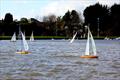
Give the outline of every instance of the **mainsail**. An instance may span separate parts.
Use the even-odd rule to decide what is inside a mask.
[[[28,51],[29,47],[26,40],[25,41],[25,37],[22,32],[21,32],[23,43],[25,51]]]
[[[89,30],[88,32],[87,41],[86,46],[85,55],[89,55]]]
[[[88,26],[88,34],[86,46],[85,55],[90,55],[89,49],[90,45],[90,39],[91,41],[92,45],[91,43],[92,47],[93,55],[96,55],[96,48],[94,40],[89,28]]]
[[[70,42],[71,44],[73,42],[77,34],[77,32],[76,32]]]
[[[26,42],[25,36],[22,32],[20,26],[19,29],[19,33],[18,38],[20,41],[21,45],[19,49],[19,51],[18,49],[16,53],[21,54],[27,54],[31,52],[28,52],[29,47],[27,41]],[[21,41],[21,39],[22,39],[22,40]]]
[[[30,41],[34,41],[33,31],[30,38]]]
[[[89,28],[90,27],[87,27],[88,31],[87,41],[86,46],[85,52],[83,56],[80,56],[80,58],[98,58],[98,56],[96,54],[96,48],[94,40]],[[90,52],[90,49],[92,49],[92,52]],[[91,42],[91,48],[90,45],[90,40]]]
[[[13,37],[12,35],[11,41],[16,41],[16,33],[14,31]]]
[[[96,47],[95,42],[91,33],[89,29],[89,31],[91,40],[93,52],[95,56],[96,54]]]

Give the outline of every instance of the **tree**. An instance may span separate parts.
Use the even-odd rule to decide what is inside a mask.
[[[115,4],[110,8],[111,12],[111,32],[113,32],[112,35],[116,35],[120,36],[120,10],[119,12],[120,8],[120,4]]]
[[[13,17],[11,13],[6,13],[4,20],[5,23],[9,23],[13,22]]]
[[[92,32],[96,32],[93,34],[97,34],[98,26],[99,26],[101,34],[102,36],[102,32],[104,36],[104,32],[106,28],[107,23],[108,25],[109,19],[109,10],[107,6],[100,5],[99,3],[94,4],[96,5],[92,5],[88,7],[85,9],[83,14],[85,18],[85,24],[88,25],[89,24],[92,31]]]
[[[62,20],[61,16],[59,16],[57,17],[56,26],[56,35],[64,35],[64,22]]]
[[[46,16],[43,17],[43,22],[56,22],[56,17],[53,13],[52,15]]]
[[[77,11],[73,10],[72,9],[71,15],[71,19],[72,21],[70,22],[75,23],[80,23],[79,13],[78,15]]]
[[[20,21],[20,23],[28,23],[28,22],[27,18],[21,18]]]
[[[43,18],[43,22],[49,22],[49,20],[47,16],[44,16]]]
[[[56,16],[52,14],[53,15],[50,15],[48,16],[49,22],[56,22]]]
[[[49,33],[49,35],[56,35],[56,27],[57,29],[56,24],[56,19],[57,21],[56,15],[52,14],[51,15],[45,16],[43,18],[43,22],[44,22],[48,25],[45,26]]]
[[[66,12],[64,16],[63,15],[63,20],[65,23],[65,25],[64,26],[67,31],[66,32],[67,36],[73,36],[74,32],[75,32],[80,29],[81,25],[79,24],[83,22],[79,19],[81,18],[76,10],[72,10],[70,13],[70,11]]]
[[[13,35],[13,34],[16,30],[16,22],[13,21],[13,15],[10,13],[6,13],[5,16],[2,27],[3,27],[2,30],[2,34],[7,35]]]

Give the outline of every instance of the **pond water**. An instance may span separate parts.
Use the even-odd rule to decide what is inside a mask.
[[[23,80],[120,80],[120,41],[118,40],[95,40],[97,48],[97,52],[99,57],[98,59],[84,59],[79,57],[83,54],[84,54],[85,50],[86,40],[75,40],[71,45],[68,40],[37,40],[33,42],[28,41],[28,42],[30,49],[30,54],[23,55],[19,54],[16,53],[17,48],[21,45],[20,44],[19,42],[11,42],[8,40],[1,40],[0,43],[0,80],[5,80],[9,79],[14,80],[18,79]]]

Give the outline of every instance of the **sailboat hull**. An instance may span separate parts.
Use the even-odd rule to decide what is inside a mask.
[[[83,55],[85,56],[80,56],[80,58],[98,58],[98,56],[90,55]]]
[[[31,52],[25,51],[19,51],[15,53],[22,54],[29,54]]]

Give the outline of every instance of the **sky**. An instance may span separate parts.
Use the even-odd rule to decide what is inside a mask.
[[[0,0],[0,20],[3,19],[4,19],[6,13],[11,13],[13,15],[13,19],[16,19],[21,20],[19,19],[24,17],[29,19],[30,18],[35,18],[41,20],[42,20],[43,16],[47,16],[53,14],[55,14],[57,16],[63,16],[69,9],[69,11],[73,10],[77,10],[82,15],[83,12],[85,8],[89,6],[89,5],[93,5],[98,2],[101,4],[110,6],[116,3],[116,4],[120,4],[120,0]]]

